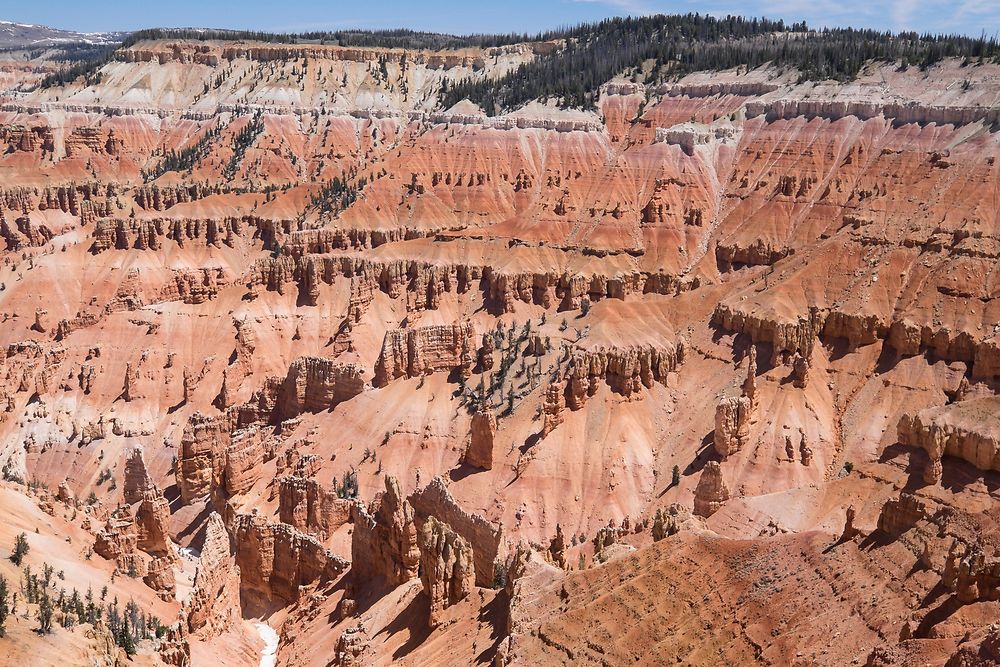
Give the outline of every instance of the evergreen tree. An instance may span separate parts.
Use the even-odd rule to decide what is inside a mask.
[[[467,97],[494,115],[537,98],[556,99],[563,107],[593,107],[599,86],[620,73],[642,75],[645,62],[655,63],[654,79],[675,78],[691,71],[739,68],[753,69],[767,63],[798,69],[806,80],[852,79],[865,63],[873,60],[928,67],[947,57],[962,57],[980,62],[996,61],[1000,51],[997,37],[882,32],[849,28],[810,30],[806,24],[736,16],[718,17],[696,14],[617,18],[536,34],[448,35],[407,30],[309,32],[301,34],[248,31],[161,29],[132,32],[120,45],[73,44],[60,47],[70,66],[45,76],[40,87],[60,86],[81,78],[89,85],[101,83],[101,68],[113,60],[117,48],[126,48],[145,40],[167,39],[204,40],[245,40],[287,44],[315,42],[345,46],[420,49],[486,48],[518,43],[558,41],[564,46],[537,58],[502,77],[488,80],[480,76],[441,85],[441,105],[444,109]],[[386,55],[378,60],[377,76],[387,79]]]
[[[10,559],[15,565],[19,566],[22,564],[24,556],[29,552],[29,546],[27,541],[26,534],[22,532],[15,539],[14,547],[10,557]]]
[[[39,601],[38,619],[39,621],[39,631],[44,634],[50,633],[53,613],[54,609],[52,601],[47,590],[42,589]]]
[[[134,638],[130,626],[127,614],[123,619],[118,633],[116,637],[116,643],[130,656],[136,654],[136,647]]]
[[[7,618],[10,613],[10,607],[8,597],[9,593],[8,592],[7,580],[0,574],[0,638],[4,637],[6,632],[5,627],[5,623]]]
[[[743,68],[749,70],[768,64],[776,67],[798,69],[801,80],[850,80],[869,62],[918,62],[924,69],[947,57],[986,58],[996,61],[1000,55],[1000,44],[995,37],[974,38],[956,35],[922,35],[847,28],[811,32],[804,23],[788,25],[781,21],[735,17],[718,18],[690,13],[685,15],[614,18],[594,24],[585,24],[563,32],[564,46],[499,78],[474,77],[452,84],[440,94],[440,107],[447,108],[467,97],[491,114],[514,109],[533,99],[554,99],[563,107],[594,108],[600,86],[618,74],[631,73],[644,83],[657,83],[676,79],[690,72]],[[642,67],[651,61],[655,67],[647,77]]]

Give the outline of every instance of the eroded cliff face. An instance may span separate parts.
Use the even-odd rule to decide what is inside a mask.
[[[463,600],[471,591],[475,585],[475,573],[473,563],[472,549],[465,540],[447,526],[430,515],[424,522],[418,535],[418,543],[420,550],[420,575],[424,592],[430,600],[430,611],[429,624],[432,629],[441,623],[441,614],[447,608]]]
[[[373,580],[383,580],[388,587],[395,587],[417,576],[419,559],[419,550],[417,546],[417,530],[414,522],[412,505],[402,496],[398,481],[390,477],[385,477],[385,491],[367,508],[356,504],[353,517],[354,527],[351,546],[351,566],[353,575],[358,583]]]
[[[501,527],[492,524],[482,516],[464,509],[452,496],[443,479],[436,477],[427,486],[416,491],[408,500],[412,505],[417,521],[420,525],[430,517],[436,517],[464,539],[464,544],[473,551],[476,585],[485,587],[493,585],[497,560],[505,555],[501,552],[504,546]]]
[[[904,493],[897,499],[891,499],[884,505],[879,517],[878,528],[906,548],[918,558],[919,565],[929,571],[940,586],[953,596],[949,603],[953,610],[963,607],[974,608],[980,604],[1000,600],[1000,564],[995,544],[996,532],[994,508],[990,508],[987,512],[971,514],[933,501],[921,500]],[[918,636],[934,635],[926,619],[913,632]]]
[[[968,400],[940,407],[926,409],[913,415],[904,415],[900,420],[897,428],[899,441],[904,444],[921,448],[926,452],[928,459],[924,473],[924,480],[931,485],[941,481],[943,466],[942,457],[946,455],[962,459],[984,471],[1000,471],[1000,401],[995,396]]]
[[[669,342],[662,348],[651,347],[643,348],[616,347],[609,349],[575,349],[572,353],[568,375],[569,408],[574,409],[582,408],[587,398],[595,395],[602,381],[613,391],[627,397],[644,388],[651,388],[654,382],[666,383],[669,372],[675,371],[684,358],[684,341],[682,337],[678,342]]]
[[[230,439],[228,425],[225,420],[200,414],[194,414],[184,430],[179,450],[176,478],[182,501],[188,503],[208,495],[220,483],[224,462],[223,455]]]
[[[738,451],[747,444],[749,437],[749,429],[752,411],[750,398],[744,396],[724,398],[717,407],[715,419],[714,444],[716,452],[721,456],[725,457]]]
[[[230,537],[220,516],[216,513],[212,513],[205,525],[204,540],[192,591],[186,603],[188,631],[210,637],[222,634],[239,616],[240,605],[239,598],[240,572],[230,544]]]
[[[486,409],[475,413],[472,418],[469,444],[464,456],[464,462],[472,466],[488,470],[493,467],[493,450],[497,427],[497,422],[492,410]]]
[[[566,660],[632,664],[674,655],[687,662],[937,664],[990,654],[998,575],[993,521],[1000,361],[995,184],[999,178],[995,64],[873,65],[851,82],[806,83],[776,70],[694,73],[662,88],[617,78],[603,86],[597,114],[537,104],[493,118],[467,103],[436,110],[441,83],[499,75],[555,47],[552,43],[438,51],[171,39],[138,43],[117,53],[94,83],[9,92],[6,81],[38,74],[0,67],[0,321],[0,495],[17,492],[73,536],[66,569],[91,547],[113,595],[155,606],[159,619],[181,616],[159,648],[168,665],[258,658],[251,617],[279,612],[279,664],[463,663],[534,664]],[[11,529],[32,534],[25,507],[13,503]],[[670,633],[693,612],[690,632]]]
[[[325,548],[316,538],[300,532],[291,526],[280,522],[272,522],[263,517],[252,515],[240,514],[234,516],[230,530],[236,546],[235,561],[243,574],[240,578],[240,586],[244,591],[248,590],[289,603],[298,599],[301,587],[337,579],[349,566],[348,562]]]
[[[123,505],[110,513],[102,528],[96,532],[93,549],[96,554],[114,562],[116,571],[134,577],[139,577],[165,600],[173,600],[176,592],[174,568],[178,558],[169,530],[170,508],[166,499],[147,472],[142,449],[137,447],[127,451],[124,469]],[[63,481],[57,495],[59,500],[74,507],[79,505],[67,483]]]
[[[438,325],[414,329],[404,329],[387,331],[375,370],[375,385],[384,386],[390,381],[402,377],[415,377],[440,371],[449,372],[457,369],[460,374],[468,376],[474,362],[473,356],[475,332],[470,324],[458,324],[450,326]]]
[[[325,541],[327,537],[350,520],[353,502],[339,497],[335,489],[326,488],[316,480],[290,476],[279,479],[279,517],[281,521],[303,532],[316,535],[320,541]]]
[[[307,357],[294,360],[278,392],[275,420],[281,421],[295,417],[305,412],[318,412],[331,409],[339,403],[359,395],[364,389],[364,369],[356,364],[335,364],[333,360],[315,357]]]

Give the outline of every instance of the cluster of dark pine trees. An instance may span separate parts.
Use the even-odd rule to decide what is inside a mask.
[[[64,575],[61,571],[57,573],[48,563],[43,563],[41,572],[36,572],[28,565],[24,566],[20,589],[24,602],[37,605],[38,632],[44,634],[51,633],[54,622],[64,628],[86,623],[95,625],[105,620],[114,641],[130,655],[135,655],[138,641],[154,637],[161,638],[167,630],[156,617],[141,610],[135,602],[131,600],[122,608],[116,598],[107,603],[108,587],[104,586],[97,599],[90,587],[83,596],[75,588],[69,591],[59,586],[57,580],[64,580]],[[17,614],[18,592],[11,591],[6,579],[0,575],[0,638],[6,637],[6,619]],[[26,535],[23,533],[17,536],[9,559],[19,567],[29,550]]]
[[[140,610],[137,604],[131,600],[121,609],[116,597],[107,607],[107,622],[108,628],[116,643],[130,655],[135,655],[138,641],[155,637],[159,640],[166,632],[167,628],[161,624],[157,618]]]
[[[359,191],[364,188],[365,180],[362,176],[357,186],[351,183],[352,174],[346,174],[344,179],[336,177],[323,184],[319,192],[312,196],[311,202],[313,207],[321,213],[331,213],[336,214],[350,206],[357,198]]]
[[[787,24],[780,20],[690,14],[619,18],[531,35],[507,34],[457,36],[407,30],[311,32],[301,34],[211,30],[141,30],[124,38],[122,48],[151,39],[242,40],[292,44],[320,43],[350,46],[441,49],[500,46],[515,43],[559,39],[567,41],[564,47],[524,65],[504,77],[482,81],[467,80],[442,90],[441,103],[445,108],[467,97],[492,114],[513,109],[533,99],[555,99],[564,107],[592,108],[600,85],[619,73],[635,71],[648,61],[654,63],[653,81],[665,81],[693,71],[726,69],[741,66],[753,68],[767,63],[797,69],[805,80],[846,80],[854,77],[867,61],[885,61],[927,67],[947,57],[963,57],[971,61],[998,60],[1000,49],[996,36],[975,38],[963,36],[881,32],[873,30],[843,29],[809,30],[805,23]],[[99,69],[112,58],[114,48],[106,48],[93,56],[52,74],[40,84],[45,87],[65,84],[82,76],[89,83],[99,82]]]
[[[263,133],[264,129],[264,124],[260,112],[257,112],[233,139],[233,153],[223,172],[226,179],[231,180],[235,177],[239,170],[239,168],[247,149],[253,145],[259,135]]]
[[[70,63],[82,61],[88,61],[101,56],[111,47],[112,51],[118,45],[113,43],[99,44],[84,42],[70,42],[66,43],[52,44],[30,47],[16,46],[0,48],[0,54],[16,54],[21,57],[31,60],[46,56],[54,60],[62,61]]]
[[[63,47],[52,59],[65,61],[71,64],[45,76],[39,84],[40,88],[47,88],[66,85],[82,77],[87,85],[98,85],[101,81],[101,74],[99,70],[112,59],[114,53],[119,46],[115,44],[97,45],[77,50],[69,47]]]
[[[496,34],[481,34],[458,36],[438,33],[414,31],[406,29],[371,31],[360,30],[304,33],[300,38],[307,41],[345,46],[440,50],[476,47],[474,48],[488,48],[553,38],[559,31],[531,35],[514,33]]]
[[[997,60],[1000,53],[998,38],[884,32],[846,28],[810,31],[805,24],[738,17],[717,18],[695,14],[611,19],[569,31],[566,47],[525,65],[498,79],[461,82],[442,91],[441,106],[446,108],[467,97],[491,114],[514,109],[533,99],[555,99],[564,107],[593,108],[599,86],[617,74],[637,71],[646,62],[654,63],[653,82],[668,80],[694,71],[727,69],[741,66],[753,68],[769,63],[779,67],[795,68],[805,80],[850,80],[869,61],[901,62],[903,66],[927,67],[947,57],[962,57],[974,61]]]
[[[221,132],[221,128],[217,126],[210,129],[195,143],[178,151],[170,150],[152,169],[142,172],[145,183],[154,180],[165,173],[172,171],[184,172],[190,170],[201,162],[208,154],[212,145],[218,138]]]
[[[484,48],[556,38],[567,35],[570,31],[564,29],[530,35],[514,33],[498,34],[478,34],[462,36],[402,29],[374,30],[316,31],[301,33],[275,33],[256,31],[225,30],[157,29],[147,29],[132,33],[123,40],[122,47],[127,47],[146,40],[165,39],[179,39],[205,41],[220,40],[234,40],[255,41],[282,44],[321,44],[345,46],[442,50],[472,47]]]
[[[468,47],[485,48],[523,42],[556,38],[563,35],[566,31],[555,31],[533,35],[509,33],[461,36],[415,31],[405,29],[370,31],[359,30],[310,32],[298,34],[232,30],[146,29],[131,33],[122,40],[121,44],[105,46],[74,45],[65,47],[67,55],[58,59],[68,61],[70,65],[45,77],[40,84],[41,88],[63,86],[83,76],[88,86],[100,83],[98,70],[111,60],[116,49],[129,47],[146,40],[179,39],[204,41],[217,40],[239,40],[283,44],[307,44],[312,43],[347,46],[420,49],[454,49]]]

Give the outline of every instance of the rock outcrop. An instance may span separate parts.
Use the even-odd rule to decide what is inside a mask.
[[[1000,397],[986,397],[923,410],[914,415],[904,415],[898,423],[897,434],[900,443],[921,448],[927,453],[928,462],[924,472],[925,483],[934,484],[940,481],[942,472],[942,457],[946,455],[962,459],[984,471],[1000,471]]]
[[[256,426],[249,426],[233,432],[223,454],[224,464],[222,475],[222,483],[225,490],[230,496],[247,492],[260,478],[263,473],[263,465],[270,457],[271,453],[268,446],[270,435],[269,429]]]
[[[961,125],[978,122],[996,123],[1000,117],[1000,111],[983,107],[944,106],[913,103],[885,103],[857,100],[843,100],[778,99],[771,101],[753,101],[746,104],[747,117],[765,116],[784,119],[802,116],[809,118],[819,117],[833,120],[851,116],[861,119],[871,119],[880,117],[892,119],[899,123],[929,123]]]
[[[145,584],[157,592],[161,599],[168,600],[174,599],[176,592],[176,586],[175,575],[173,567],[174,562],[171,558],[154,558],[149,565],[147,573],[143,578]]]
[[[281,522],[288,524],[300,531],[315,535],[320,541],[324,541],[335,531],[350,520],[353,502],[338,497],[335,489],[320,484],[317,480],[291,476],[279,478],[279,518]]]
[[[168,502],[162,493],[154,486],[150,486],[144,492],[135,512],[136,536],[138,548],[154,556],[173,562],[176,557],[173,546],[169,536],[169,524],[170,510]]]
[[[497,428],[497,421],[492,411],[488,408],[482,408],[475,413],[472,418],[469,444],[463,458],[464,463],[485,470],[490,470],[493,466],[493,454],[494,440]]]
[[[358,625],[349,628],[342,633],[336,643],[333,659],[330,663],[331,667],[361,667],[371,664],[375,660],[375,655],[366,632],[363,626]]]
[[[58,487],[56,496],[58,500],[68,504],[74,504],[76,500],[75,495],[72,491],[67,481],[63,480]]]
[[[856,510],[852,504],[846,510],[844,527],[839,538],[841,542],[845,542],[851,540],[861,532],[855,525],[856,515]]]
[[[191,632],[200,634],[205,637],[214,637],[224,632],[239,617],[240,605],[239,590],[241,573],[231,548],[229,535],[220,516],[213,511],[205,524],[203,545],[192,591],[185,605],[187,629]]]
[[[130,508],[126,506],[118,509],[110,515],[102,529],[97,532],[94,547],[94,552],[106,559],[115,561],[117,570],[122,573],[126,573],[133,576],[144,576],[147,571],[147,563],[138,550],[138,544],[134,516]]]
[[[983,601],[993,601],[1000,600],[1000,554],[985,552],[982,546],[976,543],[970,544],[955,540],[949,550],[942,578],[942,582],[946,588],[954,592],[960,602],[967,604]]]
[[[927,518],[929,514],[926,504],[911,494],[903,493],[897,498],[891,499],[884,504],[878,519],[878,529],[891,536],[896,537],[913,528],[920,521]]]
[[[813,451],[808,443],[807,438],[804,433],[801,437],[799,447],[801,465],[809,467],[811,465],[813,458]]]
[[[611,390],[627,397],[645,388],[651,388],[655,382],[666,384],[668,374],[676,370],[684,358],[685,342],[682,337],[675,341],[665,341],[662,346],[617,347],[609,349],[583,349],[577,348],[573,350],[567,375],[569,390],[569,407],[574,410],[582,408],[587,398],[595,394],[601,382],[606,383]]]
[[[547,551],[549,560],[556,566],[562,569],[567,569],[566,550],[566,541],[560,524],[557,524],[555,534],[550,541]]]
[[[430,600],[430,611],[429,624],[432,629],[440,624],[442,612],[448,607],[461,601],[471,592],[475,585],[475,575],[472,550],[466,541],[446,524],[439,521],[432,515],[424,520],[418,535],[418,543],[420,551],[420,575],[424,592]]]
[[[654,515],[651,532],[654,541],[659,541],[680,532],[691,519],[692,515],[692,511],[677,503],[673,503],[664,510],[659,507]]]
[[[129,450],[126,454],[126,460],[124,470],[123,499],[126,504],[133,504],[141,501],[146,490],[155,486],[149,475],[144,458],[143,451],[139,446]]]
[[[722,301],[716,308],[713,314],[713,322],[727,330],[746,334],[756,343],[766,342],[772,345],[774,352],[772,363],[780,361],[781,355],[792,355],[796,353],[807,358],[811,353],[815,341],[822,330],[825,319],[824,313],[816,307],[810,308],[809,312],[798,316],[794,319],[773,317],[750,311],[741,306],[736,306]]]
[[[485,332],[482,336],[482,343],[477,353],[478,366],[481,371],[488,371],[492,369],[495,363],[494,354],[495,346],[492,336]]]
[[[963,643],[945,664],[945,667],[991,667],[1000,663],[1000,627],[993,623],[978,637],[971,638]]]
[[[414,511],[417,523],[421,524],[426,517],[435,516],[460,535],[473,550],[477,586],[484,587],[493,586],[495,566],[502,554],[503,539],[501,527],[492,524],[480,515],[469,512],[460,506],[455,500],[441,477],[435,477],[428,485],[416,491],[410,496],[409,501]]]
[[[563,422],[565,418],[563,413],[566,407],[565,392],[565,386],[560,382],[552,382],[546,388],[543,405],[543,424],[540,437],[544,438]]]
[[[695,491],[694,506],[694,514],[707,518],[713,515],[730,497],[730,492],[723,478],[721,467],[717,461],[710,461],[705,465]]]
[[[351,568],[354,579],[359,582],[382,579],[388,587],[395,587],[417,576],[419,561],[419,550],[417,546],[417,530],[414,520],[414,511],[408,500],[402,497],[398,481],[388,475],[385,479],[385,491],[373,501],[368,509],[357,503],[354,507]]]
[[[165,664],[175,667],[192,667],[190,643],[187,638],[188,633],[186,621],[182,620],[170,625],[160,643],[158,654]]]
[[[123,383],[123,389],[121,395],[122,400],[129,402],[141,397],[138,392],[137,385],[139,378],[138,369],[130,362],[126,364],[125,376]]]
[[[386,333],[375,371],[375,386],[384,386],[394,379],[402,377],[410,378],[441,371],[450,372],[455,369],[467,377],[475,362],[475,333],[471,323],[450,325],[435,325],[410,329],[391,330]]]
[[[147,472],[141,448],[132,448],[127,454],[125,469],[124,494],[126,505],[113,513],[97,536],[94,549],[101,556],[116,561],[119,570],[142,576],[149,586],[165,596],[172,596],[174,589],[174,577],[172,568],[177,558],[169,533],[170,507],[164,495],[155,485]],[[151,564],[139,555],[140,550],[153,557]]]
[[[757,373],[757,355],[756,346],[750,345],[747,355],[747,373],[742,388],[742,395],[746,396],[750,403],[750,411],[752,415],[756,412],[758,402],[757,393],[757,383],[756,379]]]
[[[751,419],[752,407],[751,398],[743,396],[723,398],[718,405],[715,414],[714,447],[716,452],[724,458],[730,456],[743,448],[749,440],[749,428]]]
[[[231,530],[236,548],[235,560],[242,573],[241,584],[244,593],[254,592],[269,600],[280,600],[287,604],[296,601],[299,597],[300,587],[334,580],[347,570],[349,563],[326,548],[315,538],[300,532],[291,526],[283,523],[273,523],[261,516],[250,514],[238,514],[233,518]]]
[[[278,393],[275,421],[282,421],[307,412],[313,413],[331,409],[340,403],[359,395],[364,389],[364,369],[356,364],[337,363],[331,359],[319,357],[303,357],[295,360],[290,366]]]
[[[810,358],[809,354],[802,354],[796,353],[793,359],[792,366],[793,387],[800,389],[805,389],[808,383],[810,371]]]
[[[90,250],[96,254],[112,250],[159,250],[169,241],[183,248],[187,245],[215,246],[232,245],[234,238],[262,238],[264,247],[271,248],[275,228],[284,229],[285,233],[298,228],[298,222],[286,220],[279,221],[265,220],[252,216],[240,217],[184,219],[162,217],[154,218],[110,218],[98,220],[94,232],[94,241]]]
[[[189,420],[183,431],[175,474],[182,502],[187,504],[206,496],[219,487],[225,465],[225,452],[230,442],[230,425],[227,420],[195,413]]]

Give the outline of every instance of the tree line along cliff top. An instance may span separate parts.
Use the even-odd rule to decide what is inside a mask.
[[[445,109],[467,98],[492,115],[518,108],[531,100],[554,100],[563,108],[593,108],[600,85],[621,74],[641,83],[662,83],[692,72],[758,67],[766,64],[797,70],[802,80],[851,80],[867,62],[898,62],[900,67],[927,67],[947,58],[961,58],[968,67],[999,60],[1000,46],[996,37],[883,32],[874,30],[847,28],[812,30],[804,23],[731,16],[720,18],[696,14],[617,18],[534,34],[483,34],[460,36],[404,30],[312,32],[300,34],[218,30],[141,30],[130,34],[118,46],[65,52],[68,65],[44,78],[41,87],[63,86],[82,77],[89,83],[98,83],[99,69],[113,57],[115,50],[128,48],[143,41],[173,39],[208,41],[253,41],[278,44],[316,44],[371,48],[398,48],[422,50],[486,49],[521,44],[548,42],[557,44],[556,48],[538,50],[536,57],[508,73],[492,78],[471,78],[442,88],[439,103]]]

